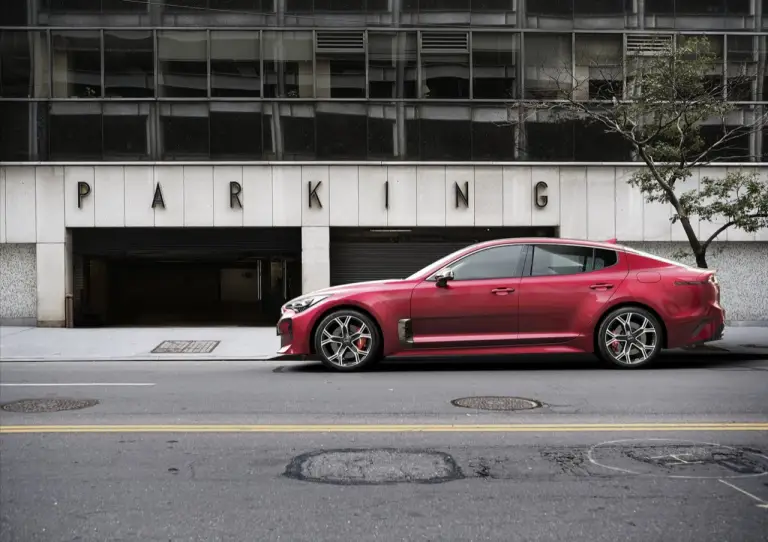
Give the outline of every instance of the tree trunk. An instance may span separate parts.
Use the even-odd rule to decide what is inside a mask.
[[[706,255],[705,251],[696,251],[695,254],[696,263],[699,268],[707,269],[708,267],[706,259]]]

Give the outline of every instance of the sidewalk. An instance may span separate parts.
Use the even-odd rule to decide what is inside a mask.
[[[148,328],[115,328],[79,329],[12,327],[0,327],[0,361],[8,362],[15,361],[186,361],[265,360],[274,357],[279,347],[279,340],[273,327]],[[684,354],[705,354],[768,355],[768,327],[727,327],[723,339],[699,347],[677,351]],[[167,346],[165,353],[152,352],[165,341],[181,341]]]

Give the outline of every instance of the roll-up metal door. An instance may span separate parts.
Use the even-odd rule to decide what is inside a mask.
[[[336,285],[373,280],[405,278],[433,262],[472,243],[466,242],[370,242],[335,241],[331,243],[330,256],[331,285]]]

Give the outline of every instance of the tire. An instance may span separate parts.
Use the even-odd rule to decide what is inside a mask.
[[[382,341],[375,322],[368,316],[358,311],[347,309],[342,309],[333,312],[324,317],[319,324],[313,340],[316,352],[325,366],[336,371],[347,372],[360,371],[371,367],[379,361]]]
[[[621,307],[609,313],[602,321],[598,329],[596,338],[598,354],[601,359],[623,369],[635,369],[651,365],[658,357],[663,345],[663,329],[657,317],[645,309],[638,307]]]

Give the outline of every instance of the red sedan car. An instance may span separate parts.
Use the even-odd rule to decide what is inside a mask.
[[[326,366],[339,371],[363,370],[385,357],[405,357],[457,355],[594,353],[604,360],[624,368],[639,368],[652,362],[663,348],[675,348],[716,340],[723,336],[725,312],[720,305],[720,291],[714,270],[694,268],[616,244],[551,238],[516,238],[479,243],[449,255],[406,278],[358,283],[328,288],[304,295],[285,304],[277,326],[282,356],[320,359]]]

